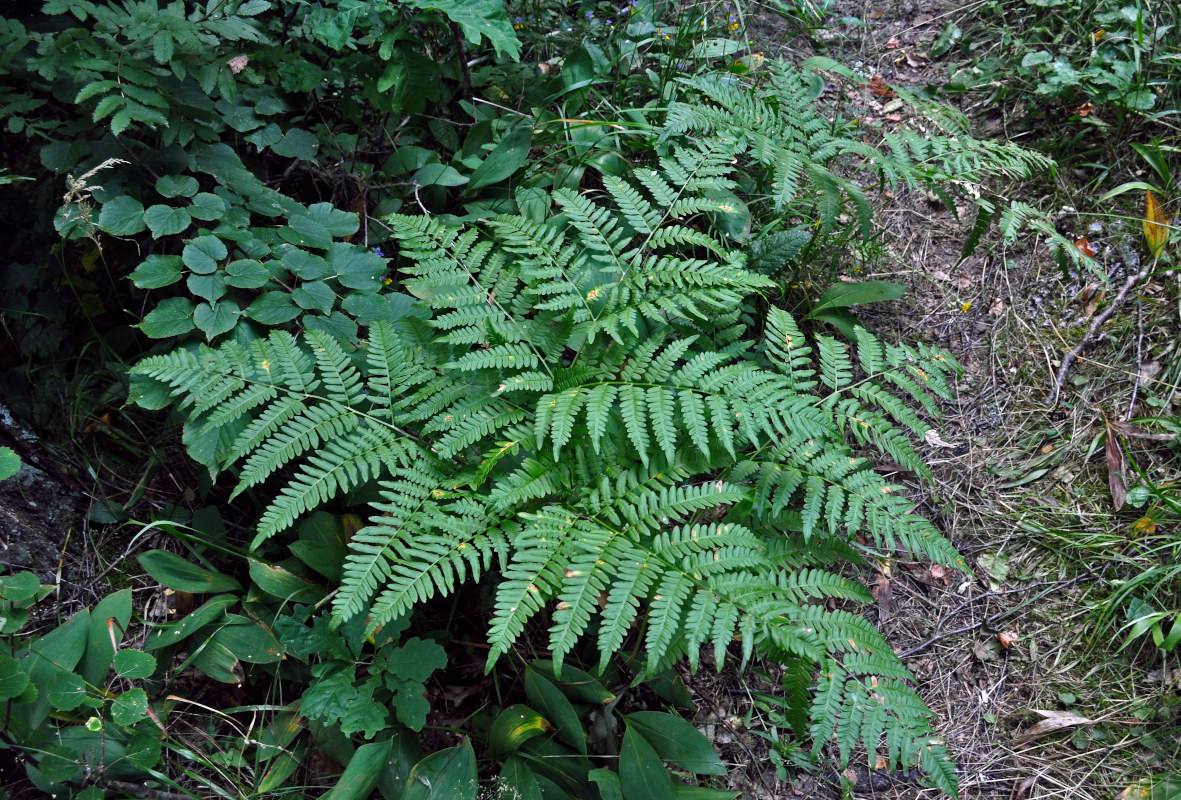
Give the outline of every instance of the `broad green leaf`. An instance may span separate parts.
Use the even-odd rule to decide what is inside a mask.
[[[326,595],[324,588],[300,577],[278,566],[270,565],[251,559],[249,563],[250,576],[261,591],[285,602],[310,604],[318,602]]]
[[[498,756],[517,751],[525,741],[554,729],[553,725],[533,709],[522,704],[514,704],[503,709],[491,726],[488,737],[489,741],[489,755]]]
[[[259,288],[265,285],[271,278],[271,274],[259,261],[251,259],[238,259],[227,264],[225,270],[225,280],[228,285],[239,288]]]
[[[469,190],[499,182],[508,178],[526,163],[531,143],[533,126],[531,121],[515,124],[472,173],[467,184]]]
[[[576,710],[564,694],[549,680],[532,669],[527,669],[525,675],[525,690],[530,703],[555,725],[559,737],[583,754],[587,752],[586,734]]]
[[[387,740],[383,742],[373,742],[369,744],[362,744],[348,761],[348,765],[334,787],[320,800],[362,800],[368,796],[380,777],[393,746],[391,741]]]
[[[642,735],[653,748],[660,758],[696,774],[724,775],[727,771],[725,766],[714,750],[707,737],[683,719],[663,712],[643,711],[626,715],[625,719],[629,727]]]
[[[444,668],[447,664],[446,651],[434,640],[412,637],[399,646],[388,650],[389,654],[386,659],[386,667],[392,674],[401,679],[418,683],[424,683],[435,670]]]
[[[130,589],[124,589],[104,597],[91,611],[91,622],[86,651],[79,668],[79,672],[86,682],[93,686],[103,686],[106,681],[115,650],[127,629],[132,615],[132,594]]]
[[[547,660],[535,660],[530,663],[531,667],[550,680],[568,697],[573,701],[597,704],[603,704],[615,699],[615,695],[605,688],[599,680],[582,670],[567,664],[562,666],[562,676],[560,680],[555,677],[553,661]]]
[[[224,646],[240,660],[252,663],[272,663],[282,660],[284,648],[270,631],[258,621],[247,621],[237,624],[226,625],[218,629],[211,640]]]
[[[136,650],[120,650],[114,655],[113,664],[116,674],[127,679],[147,679],[156,671],[157,661],[152,655]]]
[[[337,242],[330,246],[327,255],[328,263],[342,285],[352,289],[365,290],[375,290],[379,288],[381,278],[387,267],[386,260],[367,249],[343,242]]]
[[[237,685],[242,683],[243,677],[242,669],[236,654],[223,644],[211,638],[198,645],[198,649],[191,655],[188,662],[209,677],[220,682]]]
[[[524,759],[515,754],[511,754],[505,760],[496,785],[496,800],[542,800],[542,794],[536,777],[530,769]]]
[[[816,303],[807,318],[813,318],[818,312],[833,308],[840,308],[895,299],[899,297],[907,290],[904,285],[881,281],[866,281],[855,283],[837,283],[830,287]]]
[[[205,333],[207,339],[212,339],[233,329],[241,315],[241,311],[235,302],[228,300],[224,300],[214,304],[202,303],[194,309],[193,318],[194,325]]]
[[[224,274],[219,271],[206,275],[191,273],[186,280],[186,285],[190,293],[209,302],[214,303],[222,298],[226,292],[226,283]],[[198,327],[203,327],[195,316],[194,320]]]
[[[341,571],[347,552],[346,540],[341,522],[336,516],[320,510],[299,525],[299,539],[289,546],[290,551],[309,567],[325,577],[335,581],[340,579]]]
[[[22,604],[34,597],[42,587],[37,576],[33,572],[24,571],[12,575],[0,576],[0,600],[4,600],[18,604]],[[9,448],[1,448],[8,451],[15,458],[15,453]]]
[[[745,202],[732,192],[722,188],[712,188],[705,193],[711,209],[708,213],[711,222],[726,239],[738,242],[744,242],[750,239],[753,217]]]
[[[315,310],[325,314],[330,313],[336,298],[335,294],[329,286],[321,281],[310,281],[303,284],[291,293],[291,297],[297,305],[306,310]]]
[[[293,302],[290,294],[277,291],[271,291],[262,295],[252,303],[244,312],[247,317],[265,325],[279,325],[289,322],[302,314],[302,310]]]
[[[193,218],[204,221],[211,221],[220,220],[225,214],[228,208],[226,201],[218,195],[206,192],[200,192],[193,196],[188,211]]]
[[[134,688],[115,697],[110,708],[110,718],[115,724],[126,726],[134,724],[146,716],[148,707],[148,698],[145,690],[140,688]]]
[[[619,765],[620,782],[625,800],[676,800],[672,782],[667,770],[650,744],[629,724],[624,735],[620,752]]]
[[[6,480],[19,472],[21,464],[19,456],[10,447],[0,447],[0,481]]]
[[[137,559],[145,571],[156,581],[167,588],[197,594],[232,592],[238,592],[242,590],[240,583],[233,578],[193,564],[187,559],[177,554],[163,550],[151,550],[139,555]]]
[[[150,206],[143,213],[143,219],[155,238],[178,234],[186,230],[191,225],[191,216],[185,208],[174,208],[161,204]]]
[[[301,765],[309,752],[309,746],[301,740],[295,747],[283,750],[269,762],[257,786],[258,792],[262,794],[269,794],[278,789],[290,778]]]
[[[421,187],[436,185],[451,187],[467,184],[469,179],[453,167],[436,163],[430,163],[419,169],[410,180]]]
[[[401,797],[412,769],[423,757],[423,753],[418,735],[408,730],[395,728],[391,735],[392,750],[379,781],[378,788],[384,798],[396,800]]]
[[[416,764],[410,772],[405,790],[399,800],[477,800],[478,783],[475,756],[469,740],[462,745],[435,752]]]
[[[589,780],[596,784],[603,800],[624,800],[619,774],[605,768],[599,768],[588,773]]]
[[[22,670],[16,660],[5,653],[0,653],[0,701],[20,696],[30,684],[29,676]]]
[[[192,271],[199,274],[212,274],[217,270],[221,261],[227,257],[228,253],[227,247],[218,237],[210,235],[203,235],[190,240],[183,249],[182,254],[183,264]]]
[[[236,595],[226,594],[212,598],[185,617],[173,624],[159,628],[145,642],[144,649],[149,650],[175,644],[185,639],[207,624],[223,619],[226,613],[226,608],[239,600]]]
[[[183,263],[181,257],[173,255],[163,255],[155,254],[150,256],[133,271],[129,276],[138,288],[149,289],[162,288],[173,284],[180,280],[183,274],[181,267]]]
[[[165,198],[184,197],[193,197],[199,189],[199,184],[195,178],[185,175],[167,175],[159,178],[156,183],[156,191]]]
[[[122,195],[102,205],[98,221],[98,226],[113,236],[129,236],[142,232],[146,227],[143,205],[136,199],[126,195]]]
[[[521,43],[508,17],[505,5],[501,0],[404,0],[405,5],[416,8],[440,11],[459,26],[468,42],[478,45],[482,36],[488,39],[498,56],[506,55],[515,62],[519,57]]]
[[[89,610],[83,610],[29,646],[23,658],[18,658],[21,667],[29,677],[32,685],[26,691],[35,690],[35,700],[22,710],[23,723],[32,728],[38,728],[49,713],[48,687],[52,678],[61,671],[73,671],[84,655],[91,619]]]
[[[677,800],[735,800],[740,796],[741,792],[716,789],[679,783],[674,785],[674,790]]]
[[[50,679],[47,689],[47,696],[50,704],[53,708],[64,711],[72,711],[81,705],[86,695],[86,685],[81,676],[73,672],[59,671]]]

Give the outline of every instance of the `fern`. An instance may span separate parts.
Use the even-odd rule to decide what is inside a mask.
[[[467,229],[424,217],[394,216],[387,220],[401,247],[400,270],[422,313],[375,324],[356,348],[316,331],[151,357],[134,368],[138,378],[170,393],[188,416],[186,437],[217,448],[216,469],[237,471],[237,492],[276,482],[279,488],[262,516],[253,545],[259,549],[309,511],[362,490],[377,494],[369,524],[353,536],[331,611],[334,625],[361,615],[370,634],[433,597],[451,594],[461,583],[496,577],[489,632],[489,668],[529,631],[547,633],[557,670],[585,637],[596,643],[603,665],[626,652],[635,672],[650,676],[683,656],[696,668],[701,648],[711,647],[720,664],[738,638],[743,663],[757,652],[792,664],[797,678],[811,665],[823,673],[807,720],[817,743],[834,740],[844,761],[859,747],[884,750],[895,763],[920,761],[953,789],[905,669],[869,622],[823,602],[868,602],[870,595],[833,565],[902,547],[913,556],[963,566],[952,545],[871,467],[880,456],[925,472],[910,436],[923,434],[958,365],[937,350],[888,344],[860,329],[852,346],[804,332],[787,312],[770,307],[760,338],[752,301],[775,284],[747,267],[747,255],[709,231],[707,192],[733,187],[737,153],[768,159],[799,192],[807,179],[848,195],[848,187],[819,169],[784,160],[783,146],[819,157],[838,151],[830,126],[755,97],[742,100],[724,86],[711,88],[746,113],[776,115],[790,141],[722,131],[691,146],[666,145],[651,168],[610,180],[597,196],[559,191],[552,198],[562,216],[539,222],[508,214]],[[909,699],[883,703],[886,689]]]

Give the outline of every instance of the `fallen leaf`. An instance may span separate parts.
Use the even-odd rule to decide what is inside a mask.
[[[927,24],[934,20],[934,15],[929,13],[920,13],[911,21],[911,26],[915,27]]]
[[[946,584],[949,582],[948,571],[943,565],[935,564],[929,569],[929,574],[932,579],[941,580]]]
[[[1125,788],[1116,796],[1115,800],[1149,800],[1152,795],[1153,781],[1147,777],[1134,784],[1130,785]]]
[[[995,298],[991,304],[988,313],[995,317],[999,317],[1005,312],[1006,306],[1000,298]]]
[[[965,276],[960,276],[953,279],[952,283],[953,287],[961,290],[965,290],[970,288],[974,285],[974,281],[970,278]]]
[[[1177,438],[1177,434],[1173,433],[1153,433],[1123,421],[1116,420],[1109,423],[1118,431],[1126,437],[1156,442],[1168,442],[1173,441]]]
[[[1087,102],[1073,109],[1073,113],[1081,117],[1085,117],[1091,113],[1095,108],[1094,104],[1090,102]]]
[[[929,445],[944,448],[953,448],[957,446],[944,440],[943,440],[937,431],[933,429],[929,429],[924,436],[924,441]]]
[[[1144,234],[1153,258],[1158,258],[1167,241],[1169,232],[1167,219],[1159,202],[1150,190],[1146,190],[1145,207],[1143,226]]]
[[[897,49],[900,45],[900,41],[896,36],[892,36],[886,43],[886,49]]]
[[[908,52],[906,54],[906,63],[913,68],[919,67],[926,61],[926,56],[922,54],[912,54]]]
[[[1066,711],[1032,709],[1033,712],[1045,718],[1024,731],[1017,739],[1015,744],[1020,747],[1028,744],[1038,738],[1062,730],[1082,725],[1093,724],[1093,720]]]
[[[1123,479],[1125,467],[1124,455],[1112,424],[1109,420],[1107,424],[1106,453],[1110,491],[1112,496],[1114,509],[1119,512],[1126,502],[1127,490]]]
[[[1092,258],[1096,255],[1096,251],[1091,247],[1088,241],[1085,237],[1079,237],[1073,245],[1087,258]]]
[[[1011,794],[1011,800],[1025,800],[1030,790],[1036,783],[1036,777],[1027,777],[1019,784],[1015,786]]]
[[[874,75],[866,85],[872,93],[883,98],[889,98],[893,96],[894,92],[886,83],[884,79],[881,75]]]
[[[1007,649],[1019,640],[1019,636],[1015,632],[1009,631],[998,633],[997,637],[1002,646]]]
[[[1144,516],[1133,525],[1133,531],[1140,535],[1151,535],[1155,533],[1157,526],[1155,521],[1149,516]]]
[[[951,281],[952,279],[950,275],[946,271],[942,270],[935,270],[932,275],[934,279],[942,281]]]
[[[879,621],[884,622],[889,618],[891,610],[892,593],[891,582],[887,577],[881,576],[871,590],[872,594],[877,601],[879,608]]]
[[[1001,656],[1000,649],[995,641],[989,640],[987,641],[977,641],[973,643],[972,651],[976,658],[981,662],[994,661],[999,660]]]
[[[249,57],[246,55],[238,55],[228,60],[226,64],[230,67],[232,74],[239,74],[245,69],[249,62]]]

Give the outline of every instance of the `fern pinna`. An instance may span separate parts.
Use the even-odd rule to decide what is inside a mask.
[[[886,344],[860,328],[853,344],[818,335],[809,341],[788,313],[754,302],[773,282],[747,267],[748,255],[697,224],[713,206],[709,193],[730,188],[737,141],[719,137],[695,148],[675,149],[630,178],[609,178],[598,197],[556,190],[548,218],[506,215],[466,229],[426,217],[396,216],[388,220],[400,244],[403,285],[419,301],[401,320],[374,323],[358,347],[314,331],[151,357],[135,368],[137,379],[168,390],[190,414],[186,434],[215,469],[237,468],[239,492],[281,475],[285,481],[264,514],[253,547],[261,548],[303,514],[337,496],[377,484],[370,524],[354,536],[331,612],[336,623],[363,614],[370,632],[465,581],[494,576],[498,582],[489,633],[489,667],[537,623],[548,625],[548,646],[558,667],[584,636],[593,638],[603,662],[630,648],[637,673],[650,676],[683,656],[696,668],[701,647],[711,646],[720,665],[738,639],[743,663],[756,652],[807,671],[819,686],[798,730],[820,747],[832,739],[846,762],[858,743],[899,763],[920,761],[941,788],[955,792],[945,750],[929,738],[928,711],[911,688],[906,670],[871,623],[845,610],[828,610],[824,601],[869,601],[869,592],[834,569],[862,551],[891,553],[896,549],[959,566],[956,550],[872,467],[875,454],[927,474],[907,434],[927,431],[912,405],[934,412],[956,363],[934,349]]]

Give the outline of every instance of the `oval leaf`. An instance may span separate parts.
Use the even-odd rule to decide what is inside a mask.
[[[162,550],[152,550],[138,556],[139,563],[151,577],[166,588],[197,594],[241,591],[241,584],[231,577],[195,565],[177,554]]]
[[[533,709],[522,704],[514,704],[504,709],[493,723],[489,735],[489,755],[496,756],[514,752],[527,740],[554,729],[553,725]]]
[[[663,712],[643,711],[626,715],[627,724],[643,736],[660,758],[697,774],[724,775],[727,771],[725,766],[714,750],[707,737],[683,719]]]

